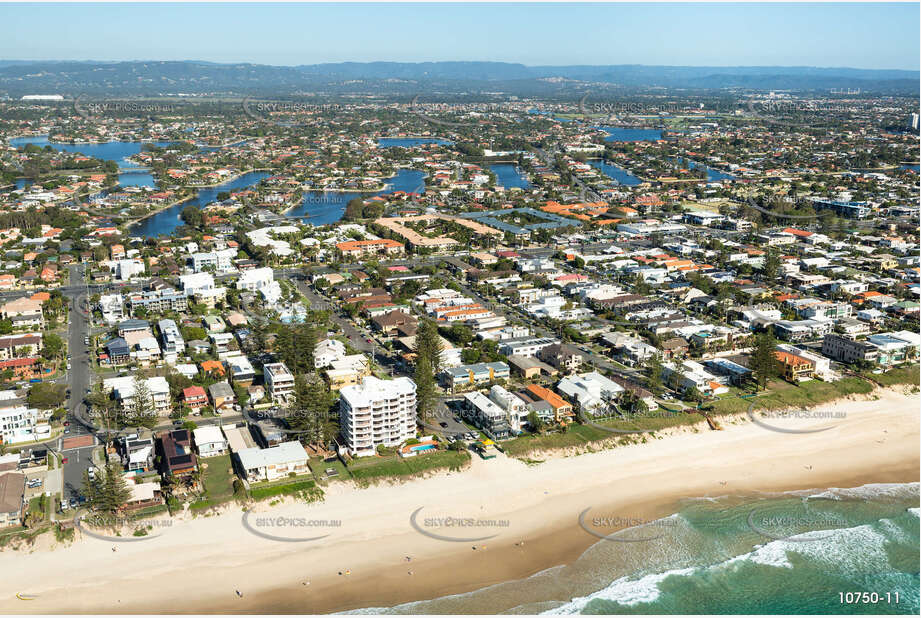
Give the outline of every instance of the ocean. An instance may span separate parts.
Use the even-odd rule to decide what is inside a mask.
[[[468,593],[402,604],[391,608],[370,608],[348,613],[421,614],[498,613],[525,614],[919,614],[919,484],[871,484],[856,488],[803,491],[745,497],[733,496],[687,500],[669,517],[617,532],[591,546],[573,564],[555,567],[521,580],[502,583]]]

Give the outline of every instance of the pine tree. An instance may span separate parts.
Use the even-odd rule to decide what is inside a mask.
[[[649,360],[648,367],[649,374],[647,382],[650,391],[655,395],[661,394],[662,388],[662,366],[661,361],[658,355],[655,355]]]
[[[421,420],[427,420],[434,410],[437,402],[437,396],[433,371],[428,357],[424,354],[420,354],[416,360],[414,379],[416,386],[417,413]]]
[[[128,415],[127,424],[134,426],[143,426],[148,428],[152,428],[156,425],[157,415],[154,405],[153,399],[146,380],[136,373],[133,383],[134,394],[127,411]]]
[[[295,377],[293,406],[296,413],[289,417],[289,425],[292,429],[303,432],[303,436],[308,443],[319,444],[324,443],[328,432],[327,427],[329,419],[329,391],[325,382],[315,376],[311,377],[302,374]]]
[[[83,484],[83,493],[87,498],[87,502],[94,511],[104,513],[115,514],[126,504],[131,497],[132,493],[118,466],[114,463],[110,463],[98,472],[95,479],[90,480],[88,472],[84,471]]]
[[[437,376],[441,369],[441,356],[443,349],[441,338],[438,332],[437,325],[431,320],[427,319],[423,319],[419,324],[416,337],[416,343],[417,365],[419,358],[425,357],[428,361],[433,376]]]
[[[302,371],[312,371],[315,367],[314,354],[317,343],[317,331],[313,326],[304,324],[299,327],[295,335],[296,348],[297,352],[296,362]]]
[[[769,250],[764,259],[762,270],[762,274],[765,280],[772,283],[777,277],[781,263],[779,258],[776,252],[772,250]]]
[[[770,333],[762,333],[756,337],[755,344],[755,348],[751,355],[750,366],[753,376],[758,388],[763,389],[765,388],[769,380],[777,375],[777,362],[775,354],[776,347],[776,343],[773,337]]]

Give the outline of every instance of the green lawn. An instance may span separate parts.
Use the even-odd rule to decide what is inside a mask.
[[[308,465],[316,478],[321,481],[343,480],[347,480],[351,477],[348,469],[338,458],[332,461],[327,462],[321,457],[314,457],[308,461]],[[327,468],[333,468],[339,473],[332,477],[327,476],[326,471]]]
[[[426,472],[445,469],[454,470],[459,470],[467,466],[470,461],[470,454],[465,451],[441,451],[405,459],[395,455],[384,457],[368,457],[358,458],[349,463],[348,470],[352,477],[359,481],[368,481],[389,478],[409,477]]]
[[[297,479],[289,479],[282,481],[252,485],[250,489],[250,495],[253,500],[262,500],[278,496],[287,495],[294,495],[300,497],[309,502],[317,501],[322,499],[324,494],[321,488],[319,488],[314,480],[301,477]]]
[[[919,385],[919,365],[911,365],[894,369],[878,374],[867,373],[869,378],[878,382],[884,386],[890,386],[902,384],[908,384]]]
[[[208,501],[215,504],[227,501],[234,496],[233,481],[234,477],[230,455],[219,456],[206,458],[199,460],[202,467],[202,480]]]
[[[847,377],[834,382],[828,382],[813,380],[796,385],[781,381],[772,382],[767,390],[759,392],[756,397],[748,399],[733,398],[719,400],[713,403],[712,413],[717,415],[730,414],[738,414],[747,412],[753,402],[756,410],[767,410],[789,408],[804,408],[813,406],[853,394],[865,394],[871,392],[875,386],[863,379],[852,377]]]
[[[39,495],[30,499],[28,509],[29,513],[47,516],[47,500],[44,495]]]

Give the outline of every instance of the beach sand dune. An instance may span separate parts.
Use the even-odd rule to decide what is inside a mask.
[[[729,425],[722,431],[685,432],[640,444],[530,465],[504,457],[484,462],[475,456],[470,469],[405,483],[358,489],[341,483],[331,485],[322,504],[261,505],[247,517],[250,525],[268,534],[293,538],[325,536],[312,542],[281,542],[254,535],[245,528],[239,507],[214,516],[174,522],[152,540],[118,544],[85,537],[66,548],[0,552],[0,611],[11,613],[316,613],[379,606],[458,593],[525,576],[573,560],[598,539],[579,527],[579,514],[589,507],[628,519],[651,519],[673,513],[682,499],[699,497],[919,480],[919,396],[888,388],[862,400],[843,400],[821,407],[842,414],[837,418],[770,419],[771,424],[787,429],[832,428],[814,433],[780,433],[752,423]],[[440,535],[471,540],[460,542],[430,538],[413,527]],[[33,595],[30,601],[19,600],[16,593]],[[480,519],[478,527],[457,523]]]

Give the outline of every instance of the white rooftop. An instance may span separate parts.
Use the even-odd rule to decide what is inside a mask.
[[[197,428],[193,430],[193,434],[194,440],[197,445],[213,443],[225,443],[226,441],[219,427],[212,425]]]
[[[286,464],[293,461],[305,460],[309,457],[299,441],[289,441],[266,449],[250,448],[239,451],[238,456],[241,464],[245,470],[257,469],[272,465]]]

